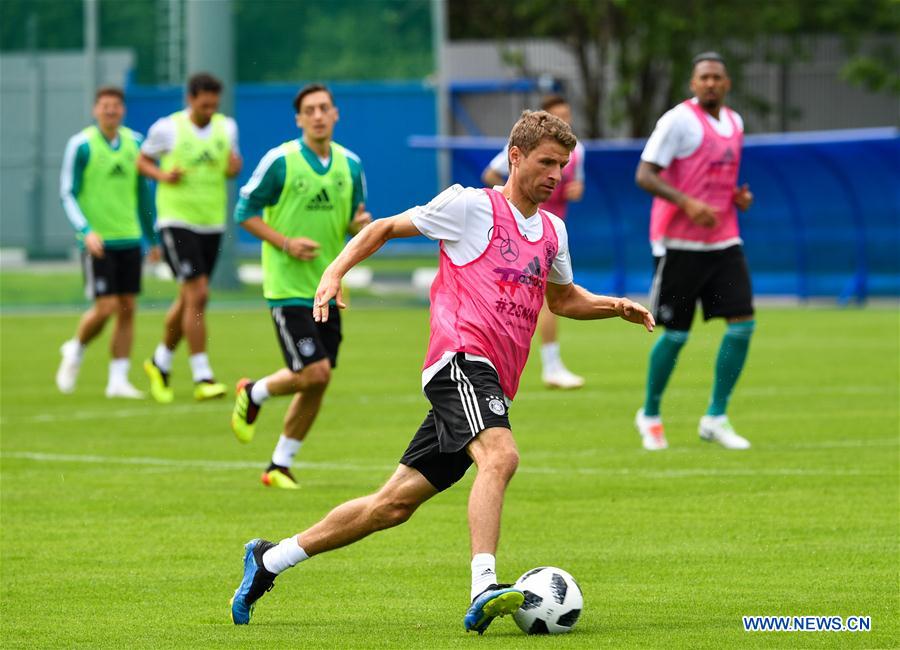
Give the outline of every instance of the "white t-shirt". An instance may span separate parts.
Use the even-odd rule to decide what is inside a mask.
[[[176,136],[176,126],[171,116],[166,116],[159,119],[151,126],[146,139],[141,147],[141,152],[157,161],[165,154],[171,151],[174,145]],[[226,116],[224,126],[230,142],[232,151],[239,154],[238,140],[238,129],[234,119]],[[212,135],[212,122],[202,128],[191,122],[190,123],[195,133],[200,139],[206,139]]]
[[[667,169],[673,159],[687,158],[695,152],[702,142],[703,128],[697,119],[696,114],[687,106],[681,103],[665,113],[658,121],[654,130],[646,143],[640,159]],[[704,110],[703,114],[711,126],[723,137],[731,137],[733,129],[732,123],[727,114],[730,113],[739,129],[743,132],[743,121],[739,114],[726,107],[721,107],[718,120]],[[691,100],[696,104],[698,99]]]
[[[509,173],[508,148],[508,143],[489,163],[488,168],[503,177],[508,179]],[[585,156],[584,147],[579,139],[576,143],[575,149],[576,157],[574,180],[583,182],[584,178],[584,162]]]
[[[480,257],[490,243],[489,232],[493,226],[493,208],[487,193],[482,189],[470,188],[455,184],[445,190],[424,206],[415,206],[402,214],[408,216],[420,233],[431,239],[443,242],[444,251],[455,265],[464,265]],[[567,232],[563,220],[545,211],[555,229],[558,241],[558,250],[548,274],[548,282],[563,285],[573,283],[573,274],[569,252]],[[507,201],[521,235],[530,241],[536,241],[543,236],[543,223],[537,212],[527,219],[511,202]],[[436,363],[423,370],[422,377],[423,388],[449,361],[456,352],[446,351]],[[467,359],[484,362],[494,367],[487,358],[467,354]],[[496,186],[494,190],[501,191],[502,187]]]

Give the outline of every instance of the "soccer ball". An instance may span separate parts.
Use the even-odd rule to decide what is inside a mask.
[[[540,567],[528,571],[518,579],[514,586],[523,591],[525,598],[523,605],[514,614],[514,620],[526,634],[558,634],[568,632],[573,629],[581,613],[583,606],[583,595],[578,585],[572,576],[565,571],[554,567]]]

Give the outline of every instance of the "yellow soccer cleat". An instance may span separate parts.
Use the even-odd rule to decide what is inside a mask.
[[[216,382],[213,380],[205,380],[196,383],[194,389],[194,396],[195,400],[200,401],[224,397],[227,391],[226,386],[222,383]]]
[[[174,399],[174,393],[168,382],[168,373],[163,372],[152,360],[148,359],[143,362],[143,368],[150,381],[150,391],[151,395],[156,402],[164,404],[171,403]]]
[[[281,467],[270,465],[269,469],[264,472],[261,477],[262,483],[268,487],[272,487],[295,490],[301,488],[288,468]]]
[[[238,440],[243,443],[248,443],[252,441],[255,431],[255,421],[261,408],[251,400],[250,393],[254,383],[245,377],[237,382],[236,391],[236,396],[231,418],[231,427]]]

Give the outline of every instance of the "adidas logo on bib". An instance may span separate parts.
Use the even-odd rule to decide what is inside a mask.
[[[329,196],[325,187],[320,192],[310,199],[306,206],[306,210],[331,210],[333,207]]]

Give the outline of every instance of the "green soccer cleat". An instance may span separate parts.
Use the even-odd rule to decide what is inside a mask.
[[[168,382],[169,375],[161,370],[151,359],[146,359],[143,364],[143,368],[150,381],[150,391],[151,395],[156,402],[164,404],[171,403],[174,399],[174,393]]]
[[[196,383],[194,389],[194,398],[198,401],[220,398],[224,397],[227,392],[227,387],[222,383],[216,382],[213,380],[205,380]]]
[[[240,443],[250,443],[255,435],[255,422],[261,407],[252,401],[250,394],[253,385],[252,381],[243,377],[237,384],[235,401],[231,417],[231,428]]]
[[[300,489],[299,485],[288,468],[270,464],[266,471],[262,474],[261,479],[262,483],[268,487],[273,487],[294,490]]]

